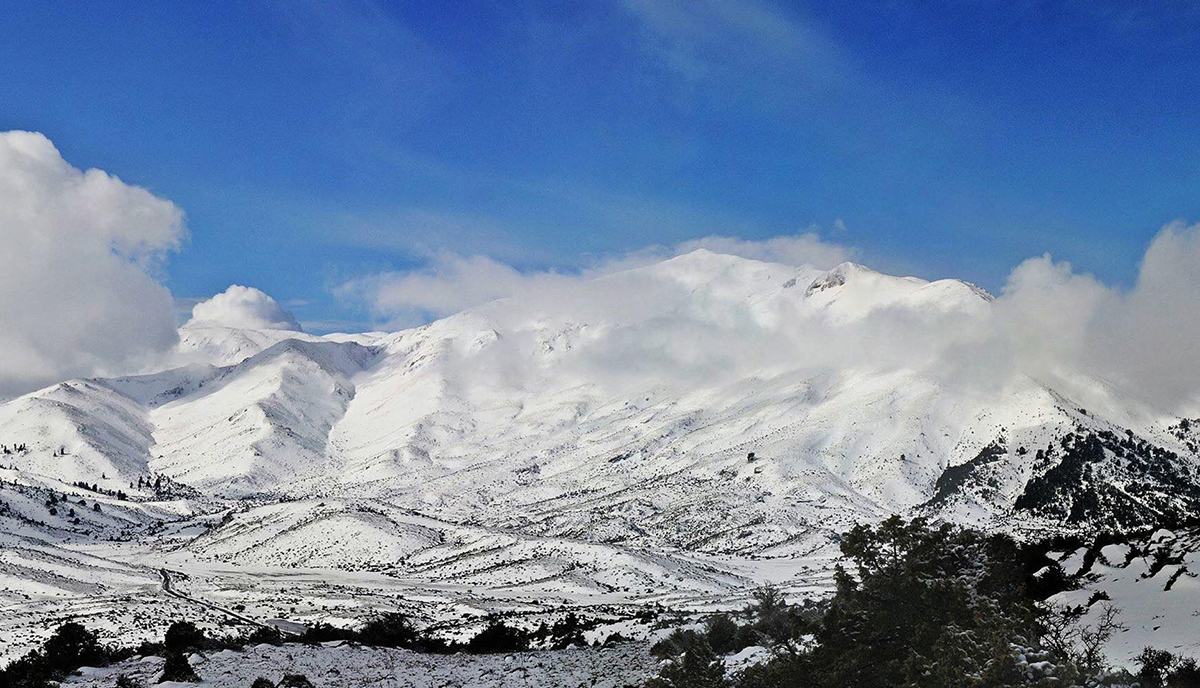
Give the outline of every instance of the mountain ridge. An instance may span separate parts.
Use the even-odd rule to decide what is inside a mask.
[[[383,499],[399,494],[461,514],[494,503],[513,509],[565,497],[576,482],[588,491],[639,492],[639,485],[711,480],[720,475],[754,485],[752,501],[783,494],[841,494],[848,485],[863,516],[927,505],[946,469],[966,465],[1015,423],[1012,442],[1045,445],[1020,433],[1066,436],[1079,424],[1062,395],[1028,378],[1018,379],[990,400],[957,391],[915,369],[781,369],[777,352],[770,353],[767,365],[745,377],[713,371],[709,379],[679,381],[690,372],[729,361],[720,350],[730,332],[767,333],[746,352],[791,340],[789,312],[843,331],[877,312],[888,318],[971,317],[995,299],[964,281],[891,277],[850,262],[822,272],[701,251],[581,283],[578,313],[532,297],[510,297],[410,330],[387,334],[317,336],[293,331],[251,331],[207,325],[182,328],[180,355],[191,360],[204,351],[210,360],[143,376],[62,383],[0,406],[0,438],[30,432],[42,453],[60,434],[87,456],[104,455],[99,473],[126,480],[158,472],[225,498],[321,489],[361,491]],[[596,367],[636,353],[668,363],[642,381],[615,368],[616,385],[599,378]],[[71,426],[116,427],[108,448],[69,435]],[[635,308],[600,301],[608,291],[639,289],[648,297]],[[988,507],[993,518],[1015,506],[1014,485],[1008,485]],[[715,338],[711,346],[673,348],[676,331]],[[1019,482],[1033,474],[1014,450],[1002,464],[1016,467]],[[1176,460],[1196,454],[1162,436]],[[68,391],[90,398],[76,407],[60,400]],[[60,409],[43,423],[33,410],[40,405]],[[443,493],[421,492],[423,485],[448,485]],[[93,482],[98,477],[77,466],[78,478]],[[743,457],[753,451],[761,457],[753,467]]]
[[[0,405],[0,543],[0,575],[37,604],[8,621],[29,630],[43,614],[77,610],[81,589],[134,599],[147,618],[176,612],[142,588],[162,566],[189,573],[192,590],[239,602],[258,614],[317,620],[330,613],[352,614],[365,602],[446,621],[470,610],[588,603],[720,606],[767,581],[797,596],[827,591],[841,532],[895,513],[928,516],[1027,538],[1184,524],[1200,507],[1200,422],[1162,413],[1110,383],[1072,371],[1052,376],[995,373],[994,348],[974,347],[973,328],[992,323],[999,301],[966,282],[892,277],[850,263],[819,271],[699,251],[657,264],[494,301],[413,329],[389,333],[322,336],[288,330],[242,330],[211,325],[182,327],[176,367],[144,375],[65,381]],[[398,602],[397,586],[422,603]],[[1070,390],[1056,388],[1063,379],[1085,383]],[[963,381],[975,365],[989,375]],[[34,561],[56,561],[43,576]]]

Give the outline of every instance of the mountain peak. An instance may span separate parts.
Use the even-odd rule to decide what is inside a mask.
[[[717,252],[706,248],[698,248],[689,252],[678,255],[659,263],[659,265],[684,266],[711,269],[722,269],[737,265],[761,264],[766,262],[731,254]]]
[[[817,277],[806,289],[806,296],[810,296],[814,293],[828,289],[839,287],[844,285],[857,274],[870,274],[875,275],[880,274],[862,265],[848,261],[845,261]]]

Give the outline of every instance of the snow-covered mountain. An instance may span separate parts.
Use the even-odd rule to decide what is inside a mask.
[[[82,482],[109,503],[118,489],[130,498],[112,509],[181,499],[180,518],[213,515],[190,536],[173,537],[164,548],[189,561],[225,566],[327,568],[458,582],[474,587],[597,595],[672,590],[714,595],[780,576],[800,585],[800,568],[781,573],[745,563],[823,557],[837,533],[857,521],[916,512],[1005,529],[1121,527],[1182,520],[1200,504],[1198,428],[1078,371],[1062,374],[1079,383],[1060,389],[1018,370],[992,375],[988,349],[973,350],[969,333],[994,316],[995,299],[972,284],[887,276],[848,262],[826,272],[698,251],[665,262],[491,303],[408,331],[333,336],[200,325],[181,328],[180,367],[135,377],[67,381],[0,405],[0,459],[12,483],[54,491]],[[46,540],[68,548],[90,530],[50,524]],[[22,523],[49,522],[33,501],[21,510]],[[0,532],[16,522],[0,513]]]
[[[18,469],[46,477],[118,488],[159,473],[218,497],[327,495],[377,498],[450,517],[532,532],[607,541],[637,540],[712,551],[755,551],[781,544],[814,523],[829,526],[930,504],[976,520],[1006,516],[1018,505],[1056,518],[1029,489],[1046,489],[1042,476],[1053,469],[1085,487],[1060,458],[1073,456],[1063,438],[1108,437],[1091,463],[1119,472],[1109,458],[1142,457],[1173,490],[1190,478],[1196,452],[1171,429],[1177,418],[1154,417],[1132,400],[1114,417],[1104,417],[1026,376],[984,392],[954,385],[926,368],[883,361],[839,367],[820,347],[870,346],[880,318],[906,323],[900,330],[919,341],[922,328],[939,329],[947,319],[985,317],[992,297],[968,283],[890,277],[850,263],[825,272],[701,252],[583,283],[577,294],[502,301],[395,334],[323,337],[290,331],[256,331],[207,326],[182,329],[180,350],[192,365],[136,378],[67,381],[0,406],[0,441],[29,446],[13,461]],[[1103,515],[1067,512],[1056,517],[1079,522]],[[736,535],[721,534],[701,522],[708,517]]]

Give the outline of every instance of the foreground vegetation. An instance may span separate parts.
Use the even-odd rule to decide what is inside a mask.
[[[858,526],[845,535],[840,547],[847,563],[836,570],[836,592],[830,600],[791,605],[774,588],[761,589],[744,612],[711,616],[702,625],[676,630],[651,648],[664,662],[661,672],[645,688],[922,688],[1079,687],[1200,688],[1200,670],[1195,661],[1148,647],[1138,659],[1136,673],[1114,669],[1102,649],[1121,628],[1119,611],[1096,597],[1088,605],[1101,605],[1090,626],[1080,622],[1087,610],[1055,608],[1040,601],[1073,584],[1069,576],[1045,559],[1042,550],[1018,545],[1004,536],[987,536],[968,529],[894,517],[876,527]],[[85,666],[105,666],[139,654],[165,657],[160,681],[199,681],[187,658],[190,653],[243,648],[249,645],[341,641],[429,653],[503,653],[584,645],[584,632],[595,625],[572,614],[531,631],[489,617],[483,630],[465,642],[448,641],[418,628],[403,614],[375,616],[356,630],[317,624],[301,636],[285,636],[264,626],[247,635],[230,638],[209,638],[189,622],[174,623],[161,641],[121,650],[104,646],[91,631],[76,623],[65,624],[42,646],[0,671],[0,688],[45,688]],[[251,688],[303,688],[312,684],[302,675],[286,675],[277,685],[262,677]],[[757,657],[737,672],[727,672],[725,659],[750,648]]]
[[[249,634],[232,637],[208,637],[191,622],[178,622],[171,625],[161,642],[146,642],[135,648],[113,648],[101,643],[96,634],[78,623],[65,623],[38,649],[30,652],[0,671],[0,688],[46,688],[66,678],[82,667],[104,667],[135,656],[162,656],[166,660],[159,681],[195,682],[200,680],[186,658],[189,653],[243,649],[251,645],[292,643],[313,644],[334,641],[345,641],[376,647],[401,648],[427,653],[455,653],[484,654],[526,651],[532,648],[558,649],[585,644],[583,632],[591,625],[571,612],[552,625],[543,624],[533,632],[509,625],[498,617],[490,617],[481,631],[466,642],[450,642],[419,629],[403,614],[387,613],[372,618],[358,629],[345,629],[319,623],[299,636],[285,636],[275,630],[263,627]],[[311,684],[306,677],[288,674],[277,685],[264,677],[255,681],[252,688],[303,688]],[[133,682],[125,679],[120,688],[133,688]]]
[[[669,661],[659,676],[648,683],[648,688],[955,688],[1133,686],[1144,688],[1200,688],[1200,671],[1194,661],[1151,649],[1142,652],[1138,674],[1115,670],[1103,654],[1103,645],[1121,628],[1117,609],[1103,606],[1098,621],[1087,627],[1079,622],[1084,609],[1056,609],[1038,601],[1034,593],[1049,594],[1066,581],[1053,567],[1036,578],[1030,575],[1031,551],[1002,536],[988,536],[950,525],[933,526],[923,519],[907,521],[895,516],[876,527],[859,526],[847,533],[840,547],[851,568],[837,567],[835,596],[825,604],[788,605],[775,590],[760,591],[754,604],[739,616],[722,615],[710,618],[702,630],[678,630],[652,650]],[[722,657],[751,646],[770,648],[770,658],[728,677]]]

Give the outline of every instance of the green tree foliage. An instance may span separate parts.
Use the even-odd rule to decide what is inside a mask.
[[[574,612],[570,612],[562,619],[555,622],[550,630],[552,649],[563,649],[572,645],[579,646],[587,645],[583,633],[584,628],[582,622]]]
[[[950,688],[1055,687],[1112,685],[1100,648],[1120,626],[1109,608],[1092,627],[1079,627],[1077,618],[1050,624],[1052,615],[1029,596],[1025,587],[1029,557],[1010,540],[952,526],[893,517],[875,527],[857,526],[845,535],[840,547],[847,563],[836,570],[836,593],[824,607],[787,605],[777,589],[760,590],[746,613],[750,623],[739,626],[731,616],[711,617],[704,632],[678,629],[651,650],[658,656],[671,659],[651,685],[657,688],[718,685],[731,679],[738,688]],[[731,678],[723,677],[723,663],[711,659],[746,648],[750,638],[771,648],[772,658]],[[1149,656],[1150,673],[1163,677],[1155,686],[1178,688],[1169,680],[1190,677],[1196,666]]]
[[[368,621],[361,630],[359,637],[362,643],[370,645],[388,647],[412,647],[417,640],[419,635],[409,618],[399,613],[390,612],[382,614]]]
[[[1200,688],[1200,665],[1193,659],[1180,659],[1169,652],[1146,647],[1136,660],[1140,667],[1137,678],[1140,688]]]
[[[707,620],[706,625],[707,640],[714,652],[723,655],[731,653],[739,649],[738,644],[738,626],[728,615],[718,614]]]
[[[696,631],[691,629],[675,629],[669,635],[655,643],[650,650],[651,655],[663,659],[668,659],[682,655],[689,651],[701,643],[705,641],[704,637]]]
[[[162,674],[156,683],[161,683],[169,681],[182,682],[199,682],[200,679],[190,665],[187,659],[182,653],[174,652],[169,652],[166,656]]]
[[[799,618],[793,615],[792,610],[779,590],[771,585],[754,592],[754,602],[747,610],[756,620],[752,627],[759,636],[767,642],[782,643],[795,636],[803,625]]]
[[[768,662],[751,666],[740,674],[736,683],[739,688],[800,688],[823,685],[815,678],[813,664],[807,654],[784,650]]]
[[[708,643],[701,639],[681,655],[677,660],[670,663],[663,669],[660,676],[652,679],[646,684],[647,688],[724,688],[729,685],[726,679],[723,665]]]
[[[316,623],[306,628],[301,641],[308,644],[316,644],[334,641],[346,641],[355,639],[359,637],[353,630],[333,626],[327,623]],[[371,625],[375,620],[370,620],[367,625]],[[385,638],[389,634],[380,634]]]
[[[249,645],[256,645],[263,644],[278,645],[282,643],[283,638],[281,633],[277,629],[260,626],[254,629],[251,633],[244,638],[244,644]]]
[[[509,626],[497,617],[489,617],[487,626],[467,643],[466,648],[469,653],[500,653],[524,651],[529,649],[530,635],[521,629]]]
[[[96,634],[78,623],[71,622],[61,625],[39,650],[32,651],[0,671],[0,686],[11,686],[15,688],[42,688],[63,679],[81,667],[88,666],[98,667],[107,665],[113,658],[113,651],[99,643]]]
[[[830,685],[852,685],[864,688],[887,688],[895,686],[974,686],[1005,685],[1014,671],[1011,645],[1028,645],[1037,634],[1039,613],[1022,588],[1023,572],[1011,563],[1019,559],[1014,544],[1005,537],[986,537],[946,524],[934,528],[921,518],[908,522],[894,516],[874,528],[859,525],[846,534],[840,550],[854,564],[854,575],[839,566],[836,575],[837,592],[817,634],[813,658]]]
[[[173,622],[164,636],[164,648],[169,653],[180,653],[191,650],[197,650],[203,647],[205,639],[202,631],[189,621]]]

